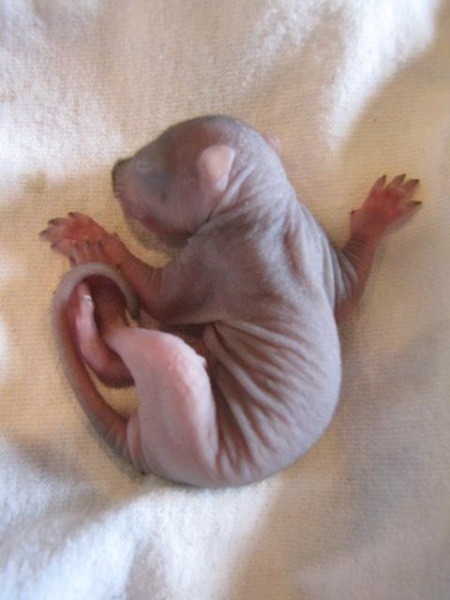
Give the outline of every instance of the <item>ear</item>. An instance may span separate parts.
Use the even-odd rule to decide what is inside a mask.
[[[234,149],[226,145],[215,145],[209,147],[202,151],[197,163],[197,167],[201,183],[207,192],[216,195],[223,193],[227,187],[231,170],[236,153]]]
[[[274,136],[263,134],[263,137],[275,151],[279,156],[281,153],[281,144],[280,139],[276,136]]]

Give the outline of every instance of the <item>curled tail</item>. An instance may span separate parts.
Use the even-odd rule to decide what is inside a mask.
[[[105,277],[113,281],[123,294],[129,314],[133,319],[137,318],[139,307],[133,290],[116,269],[104,264],[92,262],[75,267],[64,275],[55,292],[52,305],[52,325],[59,355],[66,376],[82,408],[99,434],[103,437],[112,448],[125,458],[129,459],[129,453],[126,441],[126,432],[127,420],[114,410],[105,400],[96,387],[89,373],[78,348],[68,315],[68,304],[73,291],[78,284],[88,277],[98,275]]]

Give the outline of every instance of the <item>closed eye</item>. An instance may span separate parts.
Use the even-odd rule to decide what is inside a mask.
[[[159,170],[139,169],[137,165],[136,172],[140,179],[150,191],[161,191],[167,184],[168,179],[167,174],[163,171]]]

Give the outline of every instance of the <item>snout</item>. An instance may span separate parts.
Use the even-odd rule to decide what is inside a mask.
[[[120,186],[119,184],[120,180],[120,174],[123,169],[130,160],[131,159],[122,159],[118,161],[113,165],[111,176],[112,174],[112,184],[114,192],[117,196]]]

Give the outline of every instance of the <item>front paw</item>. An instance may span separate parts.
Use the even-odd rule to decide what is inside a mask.
[[[96,240],[107,232],[103,228],[91,218],[81,213],[72,212],[65,218],[55,218],[50,220],[46,229],[39,234],[41,239],[50,243],[53,249],[69,257],[74,243],[82,242],[87,240],[91,241]]]
[[[52,249],[68,257],[72,264],[80,264],[94,260],[117,266],[124,260],[127,254],[127,249],[117,234],[111,234],[90,217],[81,213],[72,212],[65,218],[56,218],[49,221],[47,229],[41,232],[40,238],[50,243]]]
[[[415,213],[421,202],[411,200],[419,184],[419,180],[415,179],[405,181],[405,175],[399,175],[387,184],[386,176],[379,178],[374,184],[361,208],[351,213],[351,220],[350,227],[352,236],[370,236],[379,237],[391,230],[400,227]]]

